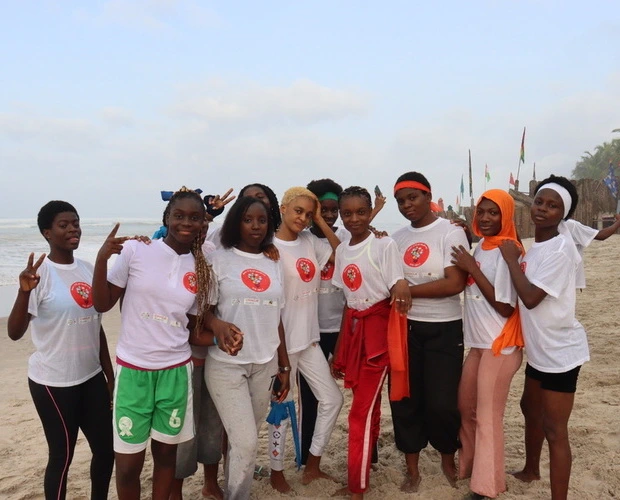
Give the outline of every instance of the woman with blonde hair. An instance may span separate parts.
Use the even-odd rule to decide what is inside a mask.
[[[329,440],[344,398],[331,375],[329,366],[319,345],[320,337],[318,318],[318,293],[320,282],[320,271],[333,256],[333,252],[340,242],[321,215],[319,202],[315,195],[305,187],[293,187],[285,192],[281,202],[282,222],[276,233],[274,240],[282,262],[285,302],[282,315],[290,366],[281,366],[279,371],[291,371],[291,381],[295,381],[297,370],[303,374],[318,402],[316,425],[302,481],[305,485],[317,478],[331,478],[319,469],[321,456]],[[285,492],[291,490],[283,474],[284,448],[289,420],[283,420],[279,427],[270,424],[271,485],[278,491]],[[319,227],[330,243],[330,247],[323,246],[309,231],[304,231],[312,222]],[[292,402],[292,391],[286,400]]]

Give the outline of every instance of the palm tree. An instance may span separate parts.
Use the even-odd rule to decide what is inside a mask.
[[[577,179],[587,178],[600,179],[606,176],[608,171],[608,166],[610,162],[615,163],[620,161],[620,137],[609,142],[605,142],[595,147],[594,154],[589,151],[585,151],[581,158],[576,164],[572,172],[572,176]],[[611,133],[620,133],[620,129],[614,129]]]

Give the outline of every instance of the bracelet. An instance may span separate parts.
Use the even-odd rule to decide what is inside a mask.
[[[290,372],[291,370],[291,366],[280,366],[279,368],[279,372],[282,373]]]
[[[218,346],[218,343],[217,338],[214,334],[213,339],[213,341],[215,346]]]

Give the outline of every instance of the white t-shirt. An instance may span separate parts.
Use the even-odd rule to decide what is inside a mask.
[[[211,242],[217,250],[223,248],[221,242],[221,234],[222,225],[220,224],[211,222],[208,229],[206,239],[205,241]]]
[[[218,250],[209,256],[209,260],[212,265],[214,280],[218,283],[209,301],[216,306],[216,317],[234,324],[244,333],[242,348],[236,356],[230,356],[216,346],[209,347],[209,356],[227,363],[238,364],[256,363],[263,364],[273,359],[280,343],[278,330],[284,299],[281,264],[271,260],[263,254],[247,253],[234,248]]]
[[[569,231],[572,238],[582,259],[577,268],[576,283],[576,288],[582,289],[586,287],[585,270],[584,271],[583,255],[584,249],[590,245],[597,235],[599,231],[598,230],[584,225],[572,219],[564,221],[564,222]]]
[[[334,264],[329,262],[321,269],[318,303],[318,308],[319,326],[320,332],[338,332],[340,328],[345,301],[343,290],[333,285],[332,280],[334,272]],[[338,227],[335,232],[342,244],[346,244],[350,239],[350,233],[343,227]],[[327,247],[331,250],[331,246],[326,238],[319,238],[313,235],[319,242]]]
[[[522,267],[529,282],[543,290],[548,294],[536,307],[528,310],[520,301],[520,312],[528,363],[539,371],[550,373],[562,373],[581,365],[589,359],[589,354],[586,333],[583,327],[575,318],[575,302],[576,298],[575,279],[577,267],[580,261],[580,257],[574,245],[561,234],[544,242],[534,242],[523,259]]]
[[[394,233],[391,237],[396,242],[400,252],[405,279],[414,285],[435,281],[445,277],[445,269],[454,266],[451,262],[451,247],[461,245],[465,248],[470,248],[464,230],[460,227],[450,223],[447,219],[439,218],[425,227],[415,228],[410,225],[402,228]],[[407,317],[412,320],[431,322],[444,322],[462,319],[462,314],[459,293],[450,297],[438,298],[414,298]]]
[[[93,265],[76,258],[72,264],[57,264],[46,258],[39,269],[40,281],[37,287],[30,292],[28,311],[31,316],[31,337],[36,350],[29,358],[28,377],[38,384],[61,387],[78,385],[90,379],[102,370],[100,362],[100,341],[101,315],[97,313],[92,305],[91,286],[93,274]]]
[[[490,349],[494,341],[502,331],[507,319],[499,314],[486,299],[471,276],[468,276],[464,297],[464,308],[463,329],[465,346],[484,349]],[[494,288],[496,301],[516,307],[517,295],[512,283],[508,267],[498,247],[491,250],[483,250],[481,246],[483,239],[474,250],[473,256],[478,266]],[[515,346],[502,349],[502,354],[509,354],[514,351]]]
[[[355,245],[350,245],[350,242],[339,245],[336,251],[335,269],[332,283],[336,286],[343,289],[347,302],[347,307],[358,310],[364,310],[385,299],[390,297],[390,290],[397,281],[404,278],[400,256],[396,243],[389,236],[377,239],[372,232],[365,240]]]
[[[116,355],[120,362],[140,369],[157,370],[184,363],[190,359],[191,353],[189,343],[188,314],[195,315],[197,311],[195,261],[191,253],[179,255],[162,240],[154,240],[149,245],[133,240],[124,243],[122,252],[116,259],[112,268],[108,273],[108,281],[114,285],[125,289],[121,310],[121,329],[116,351]]]
[[[289,353],[299,352],[320,339],[318,316],[318,294],[320,283],[320,270],[324,267],[332,253],[331,247],[326,247],[308,231],[302,231],[294,241],[285,241],[274,237],[274,243],[280,253],[284,279],[285,305],[281,315],[286,335],[287,349]]]

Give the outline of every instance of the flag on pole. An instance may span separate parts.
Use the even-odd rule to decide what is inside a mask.
[[[525,163],[525,152],[524,145],[526,128],[524,126],[524,129],[522,137],[520,152],[520,161],[521,163]]]
[[[509,181],[509,185],[514,186],[515,186],[515,181],[512,173],[511,171]]]
[[[472,169],[471,154],[471,150],[468,150],[469,154],[469,194],[470,198],[473,198],[472,176]]]
[[[533,164],[533,180],[536,180],[535,161]]]
[[[490,174],[488,170],[488,165],[485,164],[485,181],[488,182],[489,182],[491,178],[490,179]]]
[[[618,198],[618,186],[613,165],[611,161],[609,163],[609,168],[607,176],[603,180],[604,184],[607,186],[612,196],[616,199]]]
[[[463,173],[462,175],[460,187],[460,190],[461,200],[464,196],[464,182]]]

